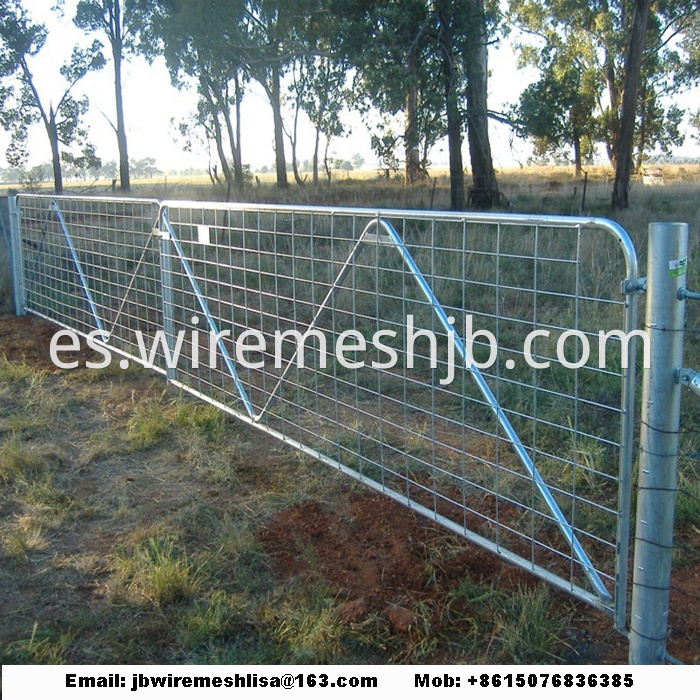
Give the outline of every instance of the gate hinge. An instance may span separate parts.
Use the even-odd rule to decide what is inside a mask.
[[[627,279],[622,282],[622,294],[627,295],[639,293],[645,293],[647,290],[647,277],[641,277],[634,280]]]
[[[693,300],[700,300],[700,293],[693,292],[685,288],[679,288],[677,294],[677,298],[680,300],[690,299]]]
[[[693,394],[700,397],[700,374],[695,370],[688,368],[680,368],[677,372],[677,377],[676,379],[678,383],[689,388]]]

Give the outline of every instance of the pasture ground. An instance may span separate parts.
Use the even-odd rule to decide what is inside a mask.
[[[165,386],[162,378],[143,370],[54,370],[47,350],[54,327],[36,318],[0,317],[0,357],[5,357],[0,368],[0,478],[4,484],[0,498],[2,662],[7,663],[426,663],[625,663],[626,643],[602,614],[561,594],[390,501],[265,436]],[[670,652],[689,663],[700,662],[700,560],[689,551],[674,572]]]

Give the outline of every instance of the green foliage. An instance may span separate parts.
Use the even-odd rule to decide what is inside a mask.
[[[0,124],[12,136],[5,156],[12,167],[22,166],[28,158],[27,142],[30,125],[42,122],[50,144],[56,193],[62,192],[61,157],[59,151],[60,144],[70,146],[74,144],[83,149],[82,157],[93,164],[97,162],[94,147],[88,143],[88,134],[80,123],[88,108],[88,98],[76,99],[71,94],[75,85],[91,71],[102,69],[105,64],[100,42],[96,41],[87,49],[74,47],[70,60],[58,69],[65,85],[59,99],[50,101],[40,94],[30,63],[45,45],[47,33],[43,25],[34,23],[19,0],[3,0],[0,6],[0,80],[10,84],[0,83]]]
[[[690,120],[690,124],[698,133],[693,136],[696,141],[700,141],[700,109],[692,115]]]
[[[347,67],[344,63],[335,61],[325,56],[316,57],[310,56],[298,60],[303,78],[295,83],[299,106],[305,111],[316,131],[316,140],[312,166],[314,183],[318,185],[319,155],[319,142],[322,135],[326,140],[326,164],[329,144],[331,139],[343,134],[344,128],[341,118],[341,112],[350,98],[350,92],[346,89],[347,75]],[[329,169],[326,165],[327,174]]]
[[[383,168],[396,171],[399,167],[398,146],[403,142],[407,150],[413,148],[422,154],[420,166],[424,169],[428,166],[428,153],[438,138],[444,134],[444,96],[438,55],[435,50],[435,20],[427,3],[420,0],[404,0],[400,2],[360,2],[336,11],[345,17],[338,27],[338,42],[342,56],[357,69],[354,85],[354,102],[366,113],[373,107],[378,109],[382,116],[374,126],[375,132],[372,138],[372,147],[377,153]],[[404,132],[396,135],[384,124],[390,117],[403,112],[406,120]],[[409,104],[406,97],[411,94],[413,102]]]
[[[542,78],[527,88],[521,95],[515,118],[521,136],[533,138],[535,145],[535,155],[559,154],[564,147],[573,146],[576,166],[579,171],[582,163],[593,155],[594,145],[594,126],[595,94],[583,86],[593,83],[588,75],[575,64],[560,65],[554,61],[543,69]]]
[[[633,14],[633,3],[628,0],[616,0],[602,5],[569,0],[553,0],[543,3],[532,0],[514,0],[510,3],[509,14],[511,21],[535,39],[536,43],[519,45],[520,63],[538,68],[542,77],[523,92],[516,114],[519,119],[521,132],[534,137],[538,152],[555,154],[579,141],[583,156],[590,152],[596,143],[603,143],[612,162],[617,152],[629,35]],[[692,81],[689,57],[691,50],[687,38],[696,24],[697,1],[683,0],[677,3],[658,3],[654,5],[649,22],[637,104],[637,127],[635,141],[637,167],[657,148],[666,153],[673,146],[682,145],[683,136],[678,127],[683,114],[679,107],[664,108],[663,99],[677,93]],[[685,57],[668,43],[675,33],[685,38]]]

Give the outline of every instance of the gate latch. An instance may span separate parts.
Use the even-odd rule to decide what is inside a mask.
[[[680,368],[677,372],[677,382],[689,388],[692,393],[700,398],[700,373],[692,369],[686,368]]]

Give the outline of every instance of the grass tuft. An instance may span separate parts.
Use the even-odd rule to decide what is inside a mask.
[[[44,527],[40,518],[33,517],[32,515],[23,515],[18,519],[17,524],[8,531],[3,538],[6,552],[12,557],[21,559],[27,557],[30,553],[43,550],[47,547],[48,542],[45,536]]]
[[[244,595],[228,593],[222,590],[215,590],[206,598],[195,601],[191,607],[181,613],[177,619],[176,636],[180,644],[188,650],[215,643],[219,645],[235,638],[240,629],[245,623],[248,612],[247,600]]]
[[[562,661],[556,653],[562,648],[565,629],[565,618],[553,610],[551,599],[551,590],[541,584],[532,589],[519,587],[509,595],[503,597],[504,610],[497,615],[496,622],[495,638],[499,643],[503,653],[510,663],[526,664],[531,663],[550,663]]]
[[[34,376],[43,374],[43,370],[38,370],[27,363],[23,361],[12,361],[8,359],[6,355],[0,355],[0,386],[11,386],[19,382],[22,382]]]
[[[50,632],[41,630],[38,623],[35,623],[29,640],[19,640],[9,643],[2,651],[0,647],[0,664],[14,664],[18,665],[35,664],[53,665],[66,663],[69,645],[71,641],[70,634],[60,634],[56,637]]]
[[[128,598],[148,602],[158,609],[189,599],[198,591],[200,582],[198,571],[189,560],[186,554],[177,547],[172,540],[151,538],[137,546],[134,552],[130,555],[118,557],[116,567],[116,582],[115,593],[123,592]]]
[[[127,424],[127,433],[133,448],[139,450],[146,450],[160,445],[169,434],[171,427],[171,422],[162,401],[158,400],[147,399],[135,405],[130,419]]]
[[[228,434],[227,415],[212,405],[181,400],[176,403],[173,422],[178,428],[186,430],[190,434],[204,439],[210,443],[220,442]]]
[[[19,477],[29,481],[35,481],[43,477],[46,471],[46,460],[39,452],[23,442],[19,434],[13,433],[0,446],[0,482],[7,484],[14,481]]]
[[[288,602],[283,603],[275,613],[277,624],[274,630],[274,638],[283,648],[282,663],[298,664],[302,663],[325,664],[337,662],[343,653],[344,647],[343,638],[345,634],[344,627],[338,617],[336,607],[331,601],[318,598],[301,604]]]
[[[700,469],[697,461],[689,465],[681,465],[678,470],[677,485],[678,490],[675,507],[675,522],[677,528],[682,529],[700,528]]]

